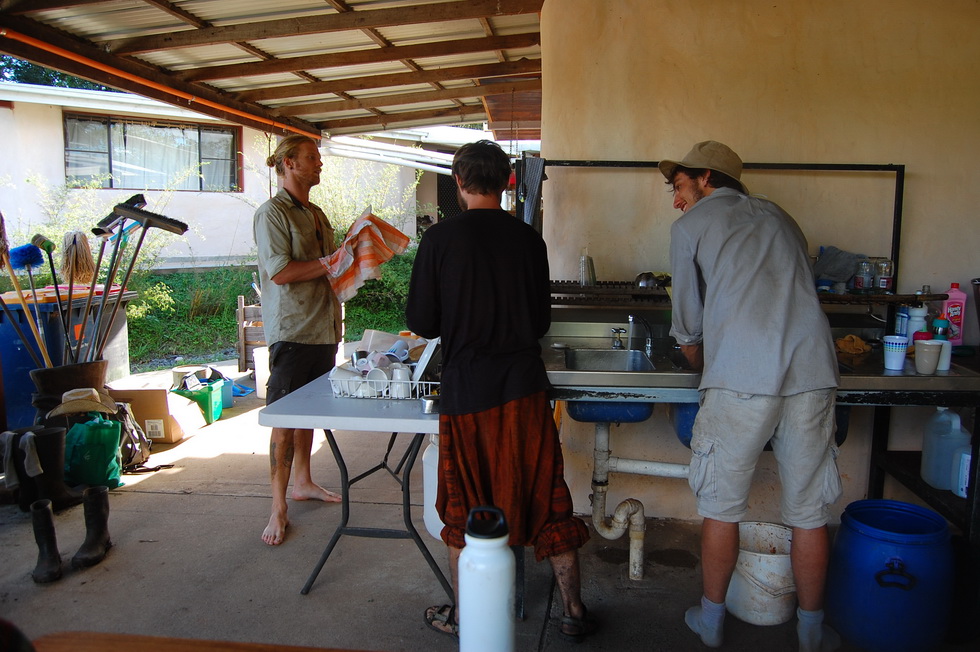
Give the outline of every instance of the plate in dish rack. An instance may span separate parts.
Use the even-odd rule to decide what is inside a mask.
[[[413,384],[419,382],[422,378],[430,361],[434,354],[441,340],[438,337],[428,341],[416,365],[412,379]]]

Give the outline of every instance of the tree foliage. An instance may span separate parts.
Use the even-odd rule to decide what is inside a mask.
[[[74,88],[91,90],[114,91],[114,89],[83,79],[7,55],[0,55],[0,80],[11,82],[68,88]]]

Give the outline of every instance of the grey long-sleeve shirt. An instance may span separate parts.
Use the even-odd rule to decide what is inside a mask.
[[[680,344],[703,343],[705,364],[699,388],[722,388],[744,393],[785,396],[816,389],[836,387],[839,381],[835,350],[828,322],[817,298],[804,235],[792,217],[774,203],[723,188],[702,199],[671,225],[672,321],[671,333]]]

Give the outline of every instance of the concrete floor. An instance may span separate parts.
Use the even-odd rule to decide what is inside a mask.
[[[411,541],[343,537],[308,595],[299,592],[340,519],[340,505],[303,502],[290,503],[291,526],[285,544],[272,549],[258,538],[268,519],[271,498],[268,483],[268,430],[256,423],[263,402],[252,396],[241,398],[216,421],[178,444],[154,446],[150,464],[174,464],[173,468],[146,475],[124,476],[125,485],[111,492],[110,531],[114,545],[101,565],[76,572],[68,562],[85,537],[82,506],[55,515],[59,547],[65,566],[63,579],[48,585],[35,585],[30,576],[38,557],[29,516],[13,505],[0,505],[0,616],[18,625],[30,638],[61,631],[99,631],[380,651],[457,650],[454,640],[427,629],[422,618],[425,607],[446,602],[445,594]],[[627,540],[606,541],[596,534],[582,551],[583,599],[603,624],[602,630],[578,647],[555,635],[561,608],[548,563],[536,563],[529,550],[526,565],[526,620],[517,624],[517,649],[559,652],[570,649],[681,651],[706,649],[683,624],[683,612],[700,598],[698,527],[695,523],[649,519],[646,537],[645,580],[627,580]],[[400,528],[400,488],[387,474],[376,474],[352,486],[352,523]],[[751,626],[728,616],[724,650],[796,650],[795,621],[772,627]],[[383,455],[387,436],[367,433],[336,432],[352,476],[375,465]],[[314,440],[314,479],[336,490],[340,477],[322,433]],[[446,573],[445,546],[426,534],[421,519],[422,474],[419,462],[412,483],[417,527]],[[240,377],[234,362],[221,365],[232,377]],[[399,454],[409,440],[405,436],[395,447]]]

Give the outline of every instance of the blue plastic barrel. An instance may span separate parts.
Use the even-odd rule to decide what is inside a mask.
[[[937,649],[944,641],[949,623],[954,567],[950,533],[946,521],[935,512],[912,504],[889,500],[861,500],[848,505],[841,517],[841,524],[833,543],[827,580],[825,611],[827,621],[849,642],[871,652],[917,652]]]

